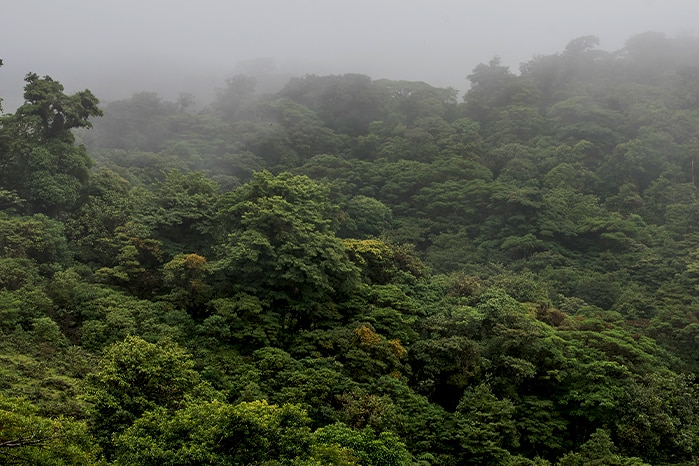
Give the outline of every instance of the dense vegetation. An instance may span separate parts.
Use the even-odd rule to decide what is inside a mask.
[[[622,51],[599,51],[595,37],[574,39],[561,53],[533,58],[515,75],[496,58],[473,69],[465,96],[419,82],[373,80],[363,75],[313,76],[292,79],[278,94],[259,95],[250,76],[230,78],[212,105],[198,110],[189,94],[171,103],[150,92],[101,106],[88,90],[69,96],[54,79],[27,74],[24,105],[0,121],[0,464],[226,465],[694,465],[699,459],[699,204],[694,162],[699,156],[699,39],[647,33],[630,38]]]

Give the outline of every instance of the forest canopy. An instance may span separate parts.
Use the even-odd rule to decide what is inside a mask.
[[[228,78],[212,104],[200,108],[188,94],[172,103],[149,91],[103,105],[88,89],[70,95],[53,77],[27,73],[23,105],[0,121],[0,463],[27,465],[484,465],[692,465],[699,461],[699,208],[695,163],[699,164],[699,38],[647,32],[630,38],[619,52],[603,51],[593,35],[574,39],[559,53],[536,56],[513,72],[496,57],[471,71],[466,94],[420,82],[380,80],[357,74],[295,77],[276,93],[257,93],[255,77],[241,75]]]

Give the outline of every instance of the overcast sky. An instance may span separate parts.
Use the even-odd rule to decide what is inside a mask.
[[[466,77],[475,66],[497,55],[514,70],[533,56],[558,52],[573,38],[591,34],[599,37],[602,50],[619,50],[630,36],[647,31],[663,32],[670,36],[686,33],[698,36],[699,0],[590,0],[575,2],[564,0],[429,0],[2,0],[0,6],[0,56],[6,65],[0,69],[0,97],[4,97],[6,110],[12,110],[21,97],[22,78],[29,70],[59,80],[71,91],[89,88],[103,101],[128,97],[135,91],[157,91],[167,97],[180,91],[197,92],[197,86],[223,87],[225,79],[235,73],[238,62],[264,57],[273,59],[280,73],[321,74],[356,72],[379,78],[419,80],[438,86],[450,86],[463,91],[469,86]]]

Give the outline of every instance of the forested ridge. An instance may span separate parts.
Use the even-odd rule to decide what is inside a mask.
[[[146,91],[104,105],[88,90],[69,95],[54,78],[28,73],[23,105],[0,118],[0,464],[37,465],[561,465],[696,465],[699,461],[699,151],[699,38],[648,33],[632,36],[621,51],[605,52],[592,35],[575,39],[557,54],[536,56],[513,72],[496,58],[472,70],[466,94],[420,82],[377,80],[358,74],[294,77],[276,94],[257,94],[255,78],[241,75],[227,80],[213,103],[202,108],[186,93],[173,103]]]

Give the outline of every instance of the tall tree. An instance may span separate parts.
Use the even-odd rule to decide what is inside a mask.
[[[256,173],[252,181],[223,197],[219,220],[226,230],[221,232],[222,252],[218,266],[225,278],[225,287],[234,293],[248,293],[260,299],[271,308],[289,315],[292,324],[307,328],[322,321],[322,315],[333,301],[341,300],[358,282],[358,270],[349,259],[344,244],[335,235],[337,227],[337,208],[330,203],[328,188],[305,177],[283,173],[277,176],[265,171]]]
[[[6,190],[13,191],[28,202],[29,211],[57,215],[71,208],[79,197],[81,188],[87,183],[92,162],[83,146],[76,146],[72,130],[78,128],[91,128],[89,118],[102,115],[97,99],[88,89],[72,95],[65,95],[63,85],[48,76],[41,78],[36,73],[29,73],[25,78],[24,104],[20,106],[14,114],[0,117],[0,187]]]
[[[193,368],[193,363],[185,351],[174,343],[168,342],[154,344],[137,337],[127,337],[124,341],[111,346],[105,354],[96,372],[91,375],[88,382],[89,397],[93,404],[90,427],[95,437],[108,455],[112,452],[112,434],[121,432],[147,411],[160,407],[175,408],[185,401],[185,395],[194,395],[202,386],[198,374]]]

